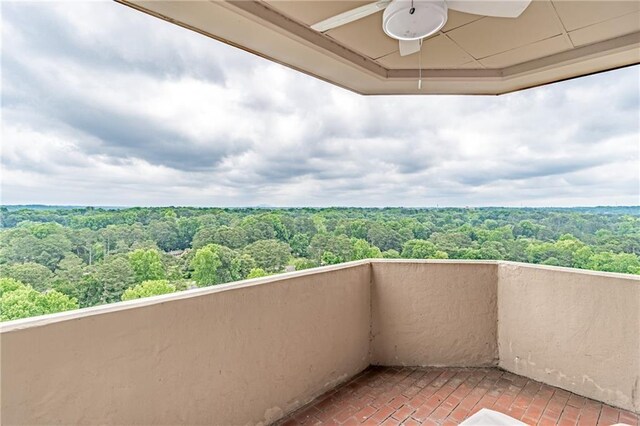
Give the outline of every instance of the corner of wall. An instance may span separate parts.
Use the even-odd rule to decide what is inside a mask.
[[[370,366],[373,361],[373,301],[374,283],[373,260],[369,258],[368,265],[369,289],[368,295],[369,297],[369,324],[368,353],[368,357],[367,361]]]
[[[500,300],[499,296],[500,288],[500,278],[501,274],[502,262],[496,261],[494,264],[494,281],[495,285],[494,289],[495,301],[495,349],[494,358],[492,362],[492,366],[496,367],[500,367]]]

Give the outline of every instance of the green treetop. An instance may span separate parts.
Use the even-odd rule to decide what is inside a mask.
[[[124,291],[121,298],[124,301],[171,293],[176,291],[176,286],[165,280],[148,280]]]

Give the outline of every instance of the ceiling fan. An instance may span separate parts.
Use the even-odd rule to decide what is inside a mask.
[[[409,55],[419,51],[423,39],[439,31],[446,23],[448,9],[467,13],[494,17],[517,18],[529,5],[532,0],[378,0],[378,1],[358,7],[326,19],[311,26],[315,31],[324,32],[360,19],[383,10],[383,30],[389,37],[399,40],[399,51],[401,56]]]

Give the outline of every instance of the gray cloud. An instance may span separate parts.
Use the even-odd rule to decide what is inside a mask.
[[[60,60],[70,60],[91,69],[111,70],[117,72],[130,72],[143,73],[154,77],[173,78],[186,75],[219,83],[224,83],[224,72],[219,59],[211,50],[200,49],[192,43],[179,44],[171,40],[173,31],[161,27],[158,31],[144,32],[157,19],[147,16],[135,17],[125,11],[114,14],[110,5],[93,1],[82,5],[74,11],[74,5],[50,3],[44,6],[41,2],[5,2],[2,8],[4,19],[17,33],[10,34],[18,37],[22,40],[9,39],[12,41],[26,41],[28,50],[39,55]],[[78,24],[77,19],[87,19],[84,24],[88,26],[96,25],[93,29]],[[81,14],[75,16],[69,13]]]
[[[638,204],[639,200],[638,165],[640,158],[640,94],[638,66],[499,97],[362,97],[114,3],[3,3],[2,25],[3,203],[102,204],[115,205],[374,205],[378,206]]]

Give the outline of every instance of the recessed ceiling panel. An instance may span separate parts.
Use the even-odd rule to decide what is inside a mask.
[[[480,63],[488,68],[502,68],[561,52],[572,48],[571,44],[564,35],[560,35],[524,46],[519,48],[504,52],[479,60]]]
[[[398,41],[387,36],[382,29],[382,12],[378,12],[367,17],[336,28],[325,33],[332,38],[339,41],[345,46],[370,58],[376,59],[395,51],[398,50]]]
[[[420,58],[422,68],[442,69],[455,68],[463,64],[473,61],[473,58],[449,39],[446,35],[441,34],[424,41],[422,47],[420,56],[417,54],[405,56],[401,56],[396,52],[379,59],[379,63],[389,69],[413,69],[418,68]]]
[[[564,0],[554,0],[554,6],[563,24],[567,31],[571,31],[624,15],[635,12],[640,10],[640,1],[634,0],[624,0],[620,1],[612,0],[599,1],[593,0],[586,1]]]
[[[264,0],[271,7],[279,11],[297,21],[310,26],[316,23],[346,11],[370,3],[372,1],[335,1],[329,0],[325,1],[311,0]]]
[[[569,35],[575,46],[580,46],[597,42],[605,39],[612,38],[638,31],[640,31],[640,12],[636,12],[586,27],[570,32]]]
[[[481,68],[481,67],[478,62],[474,61],[473,62],[469,62],[464,64],[462,64],[456,67],[458,69],[477,69]]]
[[[465,13],[456,11],[449,9],[447,21],[445,25],[442,30],[444,33],[482,18],[482,16],[470,14]]]
[[[517,18],[496,18],[486,17],[453,30],[447,33],[456,43],[477,59],[483,58],[514,49],[561,34],[562,30],[552,6],[549,1],[533,1],[521,16]]]

